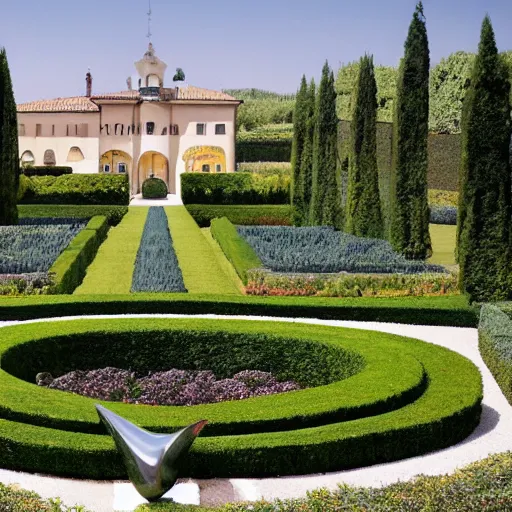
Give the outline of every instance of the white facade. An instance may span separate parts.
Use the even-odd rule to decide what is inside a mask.
[[[224,93],[189,86],[168,88],[163,87],[166,65],[156,57],[151,43],[148,50],[136,66],[141,77],[139,90],[131,90],[113,94],[91,95],[91,79],[88,75],[88,92],[87,96],[39,101],[18,105],[19,143],[21,164],[71,166],[75,173],[124,173],[129,174],[132,194],[139,192],[142,182],[151,174],[161,177],[168,184],[169,192],[180,194],[180,175],[184,172],[233,172],[235,168],[236,111],[240,102]]]

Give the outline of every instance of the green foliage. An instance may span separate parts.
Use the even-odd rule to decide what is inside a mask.
[[[288,162],[240,162],[237,167],[237,172],[251,172],[260,174],[265,175],[272,175],[276,174],[281,175],[291,176],[291,164]]]
[[[471,300],[486,301],[507,299],[511,294],[510,270],[510,220],[512,211],[511,184],[511,172],[509,148],[511,137],[510,85],[508,71],[498,53],[490,19],[486,16],[483,22],[478,54],[474,64],[471,85],[466,96],[462,121],[462,161],[460,169],[457,239],[457,252],[460,269],[460,280],[461,290],[469,294]]]
[[[345,230],[349,233],[361,237],[380,238],[383,234],[383,223],[381,209],[378,178],[377,155],[377,129],[376,125],[377,113],[377,102],[376,98],[377,90],[372,57],[365,56],[360,60],[359,76],[357,81],[351,127],[351,150],[348,168],[348,188],[345,212]]]
[[[388,241],[383,240],[362,238],[335,230],[331,227],[300,227],[260,226],[238,226],[237,231],[250,245],[261,260],[264,266],[278,272],[301,272],[336,273],[340,272],[373,273],[409,273],[444,272],[444,267],[425,264],[424,262],[407,260],[403,255],[395,253]]]
[[[238,161],[247,162],[271,161],[290,162],[292,148],[293,128],[293,124],[267,124],[250,131],[238,131],[236,138],[236,155]]]
[[[31,184],[20,202],[27,204],[62,204],[85,205],[129,205],[130,195],[128,176],[124,175],[82,174],[56,176],[35,176],[30,178]]]
[[[333,73],[326,62],[323,68],[316,104],[316,114],[313,147],[313,160],[312,187],[310,207],[310,224],[319,226],[323,225],[337,227],[341,226],[341,186],[337,174],[337,135],[338,121],[336,115],[336,93],[334,89],[334,78]]]
[[[28,166],[20,168],[20,171],[23,175],[28,176],[60,176],[66,174],[72,174],[73,170],[72,167],[66,166]]]
[[[512,321],[509,315],[501,309],[499,305],[488,304],[484,304],[481,309],[480,318],[478,329],[479,343],[479,350],[482,358],[496,380],[508,402],[512,404]]]
[[[247,285],[247,271],[254,268],[258,268],[262,265],[260,260],[252,248],[238,233],[234,225],[225,217],[218,219],[211,220],[211,232],[212,236],[218,243],[227,258],[232,264],[243,283]]]
[[[142,197],[146,199],[159,199],[166,198],[168,193],[167,185],[165,183],[162,179],[153,177],[145,180],[142,185]]]
[[[337,96],[337,115],[340,120],[352,120],[354,108],[354,94],[360,70],[360,62],[353,62],[340,68],[335,84]],[[377,88],[377,121],[382,122],[392,122],[394,103],[396,96],[397,68],[382,66],[376,66],[374,70]]]
[[[461,137],[459,134],[439,135],[431,132],[428,137],[428,172],[427,179],[429,188],[456,191],[458,190],[459,172],[461,161]]]
[[[19,174],[18,130],[17,117],[17,107],[14,97],[11,77],[5,48],[1,48],[0,53],[0,225],[13,225],[17,223],[18,217],[17,204],[18,200]]]
[[[182,199],[184,204],[221,204],[225,205],[234,204],[284,204],[289,203],[290,190],[290,176],[285,174],[271,174],[267,175],[256,173],[238,173],[205,174],[197,173],[182,173],[181,178]]]
[[[200,227],[209,227],[212,219],[225,217],[234,224],[239,225],[291,225],[292,211],[290,205],[205,205],[187,204],[186,207],[189,213]]]
[[[301,173],[301,165],[304,147],[306,142],[308,117],[308,85],[304,74],[301,81],[300,89],[297,94],[293,119],[293,136],[291,160],[292,173],[291,188],[291,205],[297,213],[297,224],[301,223],[304,207],[303,201],[304,191],[304,184],[303,177]]]
[[[173,82],[181,81],[185,81],[185,74],[182,68],[176,68],[176,72],[173,78]]]
[[[18,203],[24,196],[27,192],[31,185],[31,182],[29,178],[24,175],[20,175],[19,178],[18,190],[17,195],[17,199]],[[18,211],[20,217],[21,216],[20,207],[18,207]]]
[[[95,257],[100,246],[106,238],[109,228],[108,222],[106,216],[94,216],[88,223],[83,230],[74,237],[66,248],[54,262],[49,272],[54,275],[55,285],[54,292],[58,293],[71,294],[81,283],[86,273],[87,267],[91,264]]]
[[[430,59],[426,27],[422,4],[418,2],[405,44],[405,55],[400,64],[395,110],[393,160],[391,188],[391,215],[390,240],[394,248],[410,259],[425,259],[431,256],[432,249],[429,231],[429,213],[427,193],[428,151],[429,75]]]
[[[19,210],[20,218],[81,218],[90,219],[95,216],[103,216],[107,217],[110,226],[115,226],[119,224],[128,211],[128,206],[92,205],[19,205]]]
[[[408,296],[441,295],[458,293],[457,278],[456,274],[440,273],[418,274],[357,274],[341,273],[336,275],[320,274],[281,274],[260,270],[250,270],[248,274],[248,283],[245,291],[251,295],[347,297],[387,297]]]
[[[43,363],[57,372],[79,365],[97,366],[97,362],[123,360],[134,368],[162,368],[174,360],[193,368],[214,368],[219,372],[257,362],[265,368],[276,367],[283,378],[290,374],[301,375],[305,382],[331,384],[284,394],[209,405],[212,421],[194,445],[184,464],[182,475],[200,478],[297,474],[348,468],[409,457],[448,446],[465,438],[479,424],[483,384],[478,369],[467,359],[447,349],[420,341],[387,334],[314,325],[197,319],[178,319],[170,326],[166,319],[102,319],[20,325],[4,328],[1,342],[2,382],[0,438],[5,449],[0,454],[2,467],[91,478],[117,479],[124,476],[124,469],[110,436],[75,432],[78,427],[100,429],[91,399],[38,387],[20,379],[33,377]],[[120,403],[107,406],[140,425],[160,430],[162,426],[176,428],[198,415],[203,418],[206,407],[142,407]],[[56,423],[67,425],[68,431],[49,427]],[[231,435],[232,432],[249,432],[244,435]],[[342,421],[356,416],[357,421]],[[322,428],[310,428],[319,422]]]

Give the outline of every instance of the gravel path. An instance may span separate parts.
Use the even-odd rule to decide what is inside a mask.
[[[224,479],[189,481],[187,488],[191,489],[190,502],[196,501],[195,492],[200,489],[201,501],[204,505],[236,500],[249,500],[297,497],[303,496],[307,491],[322,487],[333,489],[340,483],[374,487],[409,479],[418,474],[436,475],[453,472],[457,468],[486,457],[490,454],[512,450],[512,409],[479,355],[477,329],[446,327],[418,326],[371,322],[331,321],[308,319],[293,319],[258,317],[198,315],[202,318],[225,318],[295,322],[381,331],[415,338],[442,346],[457,352],[473,361],[482,373],[484,388],[483,413],[481,423],[471,436],[462,442],[449,448],[423,456],[359,469],[316,475],[261,479]],[[68,504],[81,503],[95,512],[110,512],[121,509],[114,502],[114,497],[127,487],[125,483],[82,481],[18,473],[0,469],[0,481],[7,483],[16,483],[25,488],[33,490],[46,497],[59,496]],[[135,317],[183,318],[187,315],[125,315]],[[19,322],[0,322],[0,327],[15,324]],[[57,320],[70,320],[71,316]],[[40,321],[54,321],[57,319],[46,319]]]

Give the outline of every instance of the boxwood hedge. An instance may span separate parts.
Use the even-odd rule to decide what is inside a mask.
[[[357,348],[366,363],[366,368],[341,382],[350,385],[353,380],[360,379],[371,366],[370,356],[365,347],[394,360],[397,353],[414,358],[420,362],[427,376],[427,385],[420,397],[409,401],[400,408],[356,419],[323,423],[319,426],[280,431],[270,431],[232,435],[205,435],[197,440],[184,464],[183,474],[199,478],[210,477],[257,476],[321,472],[385,462],[416,455],[448,446],[465,438],[478,424],[481,410],[482,386],[480,374],[470,361],[444,348],[415,340],[387,334],[313,325],[299,325],[287,323],[187,319],[159,321],[152,319],[95,320],[50,323],[39,323],[7,327],[2,330],[0,374],[5,381],[26,391],[32,386],[8,374],[6,370],[13,370],[13,363],[7,356],[9,349],[24,344],[34,347],[38,341],[59,332],[72,344],[73,331],[109,332],[136,330],[180,329],[209,332],[212,340],[216,336],[222,339],[228,333],[239,335],[243,333],[281,337],[290,344],[292,339],[339,348]],[[125,476],[121,461],[109,436],[61,430],[0,418],[0,463],[2,467],[91,478],[119,478]],[[301,400],[302,394],[328,390],[333,384],[273,397],[260,397],[246,403],[295,397],[295,415],[299,416],[303,408],[316,408],[320,403]],[[138,415],[153,414],[153,407],[135,406]],[[386,383],[380,382],[381,390],[394,382],[397,374],[389,373]],[[238,404],[232,406],[232,421],[238,421]],[[201,344],[204,351],[217,348],[214,342]],[[300,342],[295,341],[299,364],[301,357]],[[46,390],[57,397],[66,396],[63,392]],[[108,348],[110,336],[103,336],[103,346]],[[410,361],[404,362],[403,372],[408,370]],[[139,343],[134,336],[130,341],[135,347]],[[206,413],[202,405],[200,415]],[[74,352],[67,350],[68,357]],[[3,407],[0,416],[5,416]]]

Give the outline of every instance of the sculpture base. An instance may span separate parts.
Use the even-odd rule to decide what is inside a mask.
[[[114,512],[133,512],[139,505],[148,503],[148,501],[142,497],[131,483],[116,483],[114,486]],[[177,503],[187,505],[200,505],[200,493],[199,486],[194,483],[179,483],[169,490],[159,501],[168,501],[172,500]]]

